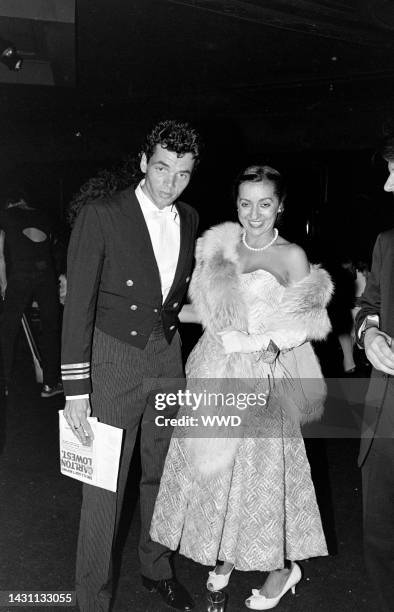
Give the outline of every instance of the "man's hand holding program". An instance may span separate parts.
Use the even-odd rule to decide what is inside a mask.
[[[88,421],[88,417],[91,415],[90,398],[79,398],[77,399],[67,399],[64,411],[64,416],[67,422],[73,431],[78,440],[84,445],[88,446],[92,443],[94,436],[91,426]]]

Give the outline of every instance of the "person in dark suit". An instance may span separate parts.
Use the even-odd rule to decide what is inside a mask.
[[[128,472],[138,429],[141,424],[141,455],[142,475],[140,485],[141,527],[139,553],[143,585],[150,591],[158,591],[166,603],[179,610],[190,610],[194,605],[192,598],[173,575],[170,563],[170,550],[150,539],[149,528],[171,434],[167,427],[159,429],[154,423],[155,411],[152,391],[146,383],[147,379],[183,379],[178,315],[187,290],[193,263],[194,246],[198,223],[198,214],[193,208],[177,199],[188,184],[200,154],[200,138],[188,123],[165,121],[159,123],[147,137],[140,159],[140,168],[145,177],[138,185],[117,193],[108,198],[86,204],[80,212],[70,239],[67,267],[68,290],[65,305],[62,341],[62,377],[66,398],[65,417],[80,441],[86,444],[93,435],[87,419],[91,413],[103,422],[124,429],[117,493],[84,484],[77,557],[76,582],[77,598],[81,612],[105,612],[109,610],[112,594],[112,550],[117,533]],[[175,405],[167,416],[175,416],[178,409]]]
[[[0,342],[3,362],[6,393],[15,386],[12,382],[16,343],[23,313],[31,305],[33,298],[38,302],[42,327],[41,338],[43,381],[40,397],[47,398],[63,393],[62,385],[59,380],[60,376],[60,315],[57,272],[55,262],[55,247],[57,239],[52,222],[45,212],[31,205],[29,196],[21,189],[14,189],[7,195],[6,206],[0,213],[0,289],[4,302]]]
[[[364,346],[366,355],[373,367],[371,380],[366,400],[359,460],[362,471],[364,528],[364,549],[367,568],[372,582],[376,589],[379,605],[377,609],[387,612],[393,609],[394,595],[394,346],[394,229],[379,234],[374,248],[372,267],[363,296],[359,299],[361,308],[356,318],[356,332],[360,346]],[[381,152],[388,165],[389,176],[384,186],[385,191],[394,193],[394,135],[384,141]]]

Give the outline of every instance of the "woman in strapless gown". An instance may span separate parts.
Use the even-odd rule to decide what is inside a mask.
[[[210,229],[199,239],[196,250],[196,265],[191,284],[192,309],[188,315],[203,323],[204,333],[190,355],[186,366],[187,386],[190,392],[219,391],[245,399],[245,389],[261,400],[244,402],[237,412],[242,418],[242,428],[216,427],[204,430],[200,419],[205,415],[233,413],[223,400],[219,406],[206,401],[181,407],[167,457],[151,526],[152,539],[202,564],[217,567],[209,573],[207,586],[211,591],[227,587],[232,570],[271,572],[261,589],[255,589],[245,603],[251,609],[268,609],[274,607],[289,588],[293,589],[302,576],[296,561],[328,554],[301,432],[301,424],[320,417],[325,395],[325,387],[318,362],[309,341],[324,338],[331,329],[325,308],[333,291],[329,275],[317,266],[310,266],[302,249],[279,236],[274,224],[283,209],[284,189],[282,176],[269,166],[251,166],[239,176],[236,186],[239,223],[225,223]],[[190,427],[193,416],[199,425]]]

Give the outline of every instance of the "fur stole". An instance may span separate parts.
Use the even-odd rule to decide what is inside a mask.
[[[205,329],[205,333],[189,357],[186,367],[189,389],[202,392],[209,379],[221,379],[215,388],[224,390],[231,391],[244,390],[249,378],[252,392],[259,372],[256,353],[240,353],[224,354],[217,332],[229,327],[247,331],[247,309],[241,289],[241,269],[237,251],[242,229],[238,223],[227,222],[210,229],[196,242],[196,265],[190,286],[190,297]],[[270,365],[273,385],[270,389],[269,402],[275,402],[296,423],[301,424],[318,419],[323,411],[326,389],[319,363],[309,341],[288,351],[284,346],[274,364]],[[279,308],[267,323],[264,334],[269,336],[270,331],[299,328],[304,331],[307,339],[324,339],[331,329],[326,307],[333,291],[333,285],[327,272],[318,266],[311,266],[311,272],[300,281],[284,288]],[[206,438],[186,437],[185,443],[197,478],[213,477],[232,466],[240,440],[221,426],[216,433],[211,430]],[[208,405],[198,409],[207,413],[226,414],[226,406],[212,408]],[[201,359],[205,346],[207,355],[216,344],[214,364]],[[260,376],[267,377],[267,366]]]
[[[246,307],[240,289],[240,265],[237,251],[242,229],[239,224],[227,222],[208,230],[197,242],[196,253],[196,265],[190,286],[190,297],[203,325],[206,330],[214,333],[227,327],[246,331],[247,327]],[[309,274],[300,281],[286,287],[278,310],[269,322],[267,331],[293,329],[296,325],[306,330],[307,340],[320,340],[325,338],[331,329],[326,307],[333,293],[333,285],[329,274],[319,266],[313,265]]]

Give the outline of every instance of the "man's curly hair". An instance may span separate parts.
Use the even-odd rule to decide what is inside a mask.
[[[145,154],[148,161],[153,154],[156,144],[176,153],[179,158],[189,152],[193,155],[195,167],[198,164],[202,147],[201,139],[197,131],[188,123],[175,120],[164,120],[155,125],[151,131],[147,136],[143,145],[140,155]]]
[[[139,167],[140,156],[145,153],[148,160],[152,156],[156,144],[160,144],[164,148],[174,152],[181,156],[188,152],[192,153],[196,166],[198,162],[202,146],[200,138],[196,131],[190,124],[173,120],[166,120],[157,124],[147,136],[139,157],[127,156],[120,164],[109,170],[107,169],[101,170],[83,184],[77,193],[73,195],[66,214],[69,225],[73,226],[81,208],[87,203],[101,198],[110,197],[113,193],[127,188],[131,185],[137,184],[143,175]]]

